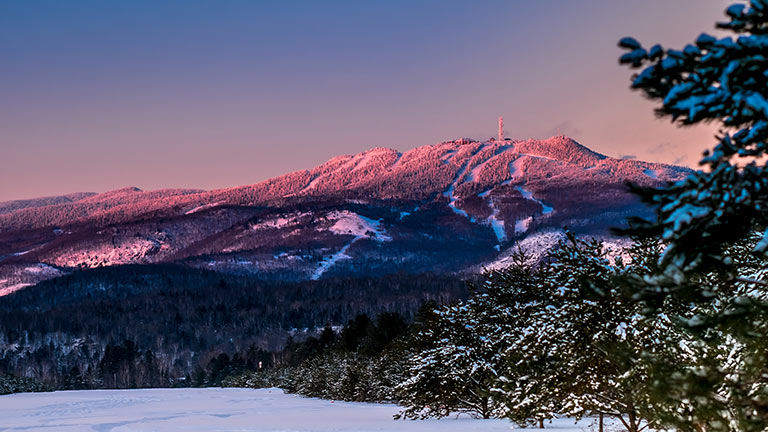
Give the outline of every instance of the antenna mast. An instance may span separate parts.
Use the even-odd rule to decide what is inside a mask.
[[[500,116],[499,119],[498,136],[498,140],[500,141],[504,141],[503,121],[503,116]]]

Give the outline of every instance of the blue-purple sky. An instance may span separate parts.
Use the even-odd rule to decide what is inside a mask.
[[[290,171],[312,167],[336,155],[354,153],[381,145],[402,150],[462,136],[485,138],[495,135],[497,116],[504,115],[507,137],[539,139],[563,132],[600,153],[694,166],[701,151],[712,143],[713,128],[680,129],[652,115],[653,104],[628,89],[631,71],[618,65],[617,39],[629,34],[644,42],[679,48],[702,32],[711,32],[730,1],[713,0],[403,1],[222,1],[0,0],[0,201],[80,191],[104,191],[130,185],[148,189],[172,187],[216,188],[252,183]]]

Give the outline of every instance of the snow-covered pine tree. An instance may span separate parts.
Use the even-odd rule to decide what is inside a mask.
[[[678,337],[665,339],[668,349],[662,357],[659,352],[644,353],[652,365],[651,382],[657,414],[661,421],[681,431],[697,432],[703,429],[717,431],[741,431],[764,430],[764,420],[759,410],[768,400],[768,366],[765,361],[768,356],[768,347],[765,336],[768,332],[766,312],[757,315],[754,301],[767,301],[768,292],[748,283],[733,282],[731,272],[714,270],[691,276],[691,283],[695,283],[713,299],[706,303],[690,303],[684,298],[667,296],[663,313],[643,317],[644,322],[662,322]],[[751,252],[763,236],[754,232],[750,237],[724,248],[723,259],[737,269],[737,274],[747,278],[766,278],[766,259]],[[669,351],[678,351],[674,356]],[[679,401],[690,401],[684,405]]]
[[[535,332],[534,316],[547,304],[549,293],[542,288],[541,271],[533,267],[533,260],[521,250],[512,256],[511,264],[505,268],[487,273],[481,293],[472,299],[479,323],[478,330],[502,352],[502,366],[498,367],[499,375],[496,386],[492,390],[494,397],[505,405],[505,416],[519,424],[537,424],[542,427],[544,420],[551,419],[560,409],[559,400],[547,385],[550,371],[547,358],[536,357],[532,352],[522,349],[521,342]]]
[[[718,430],[760,431],[768,429],[768,392],[764,362],[768,337],[768,286],[765,273],[768,244],[768,174],[765,157],[768,147],[768,0],[751,0],[748,5],[735,4],[726,9],[727,21],[716,25],[738,36],[719,38],[704,34],[681,50],[666,50],[658,45],[645,49],[633,38],[623,38],[618,45],[629,50],[619,61],[643,70],[634,76],[632,86],[649,98],[661,102],[656,114],[689,125],[704,122],[718,122],[721,126],[716,146],[700,161],[708,169],[692,174],[688,179],[660,189],[638,190],[642,198],[656,209],[655,221],[634,221],[634,233],[660,236],[669,244],[660,259],[660,270],[645,278],[636,293],[648,316],[662,316],[659,308],[672,304],[682,309],[670,318],[698,339],[690,346],[701,353],[700,358],[681,373],[673,362],[656,362],[656,368],[670,376],[656,375],[653,384],[674,383],[676,397],[692,401],[689,409],[670,419],[680,430]],[[740,268],[749,259],[744,255],[734,254],[733,246],[747,239],[753,231],[762,232],[758,241],[752,242],[751,251],[761,257],[756,268],[745,271]]]
[[[491,392],[497,380],[498,368],[502,364],[500,351],[493,341],[478,331],[478,320],[474,313],[472,300],[436,310],[434,318],[427,323],[418,336],[419,340],[409,358],[408,378],[397,389],[401,404],[406,408],[395,417],[415,419],[434,417],[443,417],[453,414],[466,413],[474,417],[484,418],[499,417],[502,405]]]
[[[567,238],[551,256],[551,261],[538,269],[541,302],[527,313],[527,328],[522,337],[511,340],[508,350],[518,363],[508,369],[517,375],[511,379],[505,377],[502,388],[506,390],[511,404],[511,412],[529,406],[540,412],[549,410],[576,417],[600,413],[620,419],[628,432],[637,432],[647,425],[656,423],[656,409],[651,402],[651,395],[644,384],[648,378],[649,365],[644,359],[643,352],[667,350],[667,346],[659,342],[671,337],[665,327],[653,326],[637,319],[639,306],[629,298],[630,293],[624,280],[626,272],[632,271],[632,266],[623,264],[620,258],[613,264],[610,251],[600,242],[579,240],[569,233]]]
[[[393,402],[397,401],[397,396],[395,390],[396,386],[407,379],[407,365],[405,360],[406,354],[404,347],[399,345],[388,349],[387,349],[377,356],[368,359],[362,370],[363,375],[361,382],[365,384],[365,387],[359,389],[359,400],[367,401],[388,402]]]
[[[680,273],[720,263],[720,250],[724,245],[744,237],[757,225],[763,229],[768,223],[768,178],[764,156],[768,148],[768,6],[768,0],[752,0],[749,7],[737,4],[725,10],[730,20],[716,26],[737,33],[738,39],[728,37],[719,39],[702,33],[693,44],[686,45],[682,50],[666,50],[657,44],[647,50],[631,37],[623,38],[618,45],[629,50],[619,61],[635,68],[646,66],[639,74],[634,75],[632,88],[642,91],[647,98],[661,102],[655,113],[684,125],[718,121],[722,126],[717,145],[700,162],[709,169],[695,173],[685,180],[668,187],[638,191],[657,211],[657,220],[652,222],[636,221],[636,229],[661,234],[669,244],[663,258],[664,269],[671,278]],[[768,252],[768,232],[754,249],[759,252]]]

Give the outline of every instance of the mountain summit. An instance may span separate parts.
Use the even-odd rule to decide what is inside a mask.
[[[315,168],[290,173],[252,185],[216,190],[170,189],[151,191],[127,188],[100,194],[73,194],[62,197],[0,203],[0,294],[6,294],[45,279],[81,269],[124,264],[171,263],[229,273],[245,273],[264,277],[296,280],[355,274],[375,275],[403,271],[449,273],[469,269],[498,260],[513,245],[558,232],[566,226],[582,235],[606,236],[609,227],[622,225],[626,217],[648,212],[626,189],[626,182],[650,186],[681,179],[692,172],[687,168],[647,162],[611,158],[593,151],[564,135],[542,140],[494,140],[482,142],[464,138],[415,148],[406,152],[378,147],[358,154],[338,156]]]

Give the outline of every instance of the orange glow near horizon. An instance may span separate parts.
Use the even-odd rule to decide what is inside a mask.
[[[701,151],[713,145],[714,126],[683,129],[653,117],[654,105],[629,89],[631,71],[618,65],[617,39],[630,34],[642,42],[680,48],[702,32],[711,32],[730,1],[628,2],[607,1],[473,2],[433,1],[370,4],[350,1],[274,3],[249,2],[205,3],[136,1],[120,5],[78,0],[65,4],[53,1],[3,3],[0,7],[0,51],[6,61],[0,71],[0,149],[4,163],[0,175],[0,201],[87,191],[102,192],[123,187],[212,189],[254,183],[291,171],[310,168],[340,154],[357,153],[377,146],[402,150],[464,136],[483,140],[496,135],[496,118],[504,116],[506,138],[545,138],[562,132],[599,153],[696,167]]]

